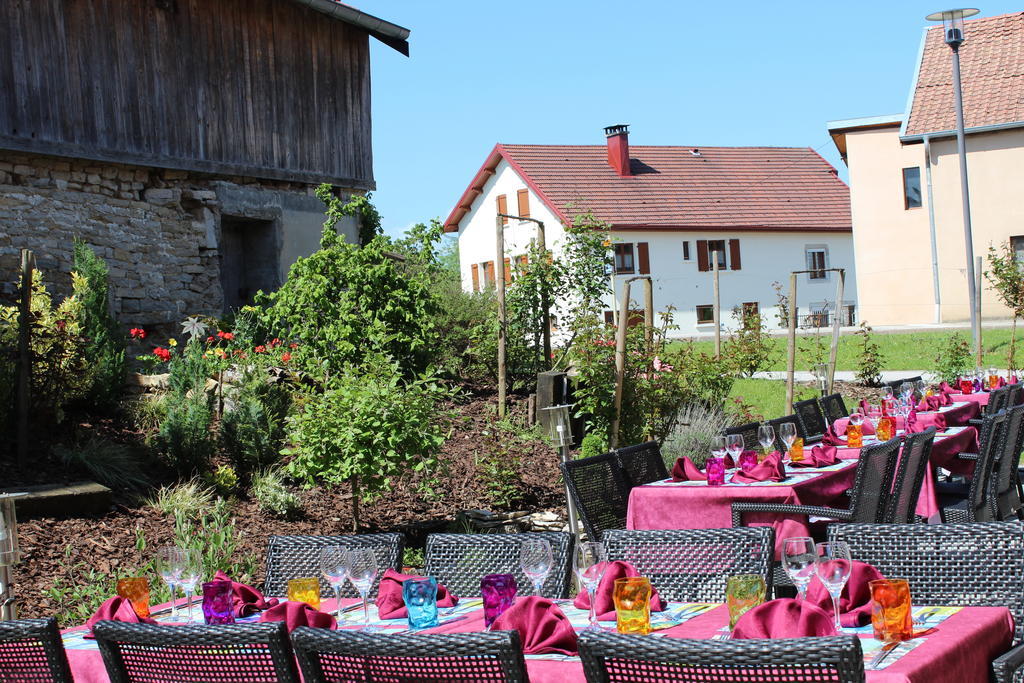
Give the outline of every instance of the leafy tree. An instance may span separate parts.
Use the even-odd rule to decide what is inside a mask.
[[[81,321],[82,333],[87,340],[84,352],[89,368],[89,386],[86,397],[95,407],[110,408],[115,405],[120,396],[126,370],[124,336],[110,311],[109,296],[109,279],[107,266],[86,243],[76,238],[74,243],[73,272],[73,292],[80,302],[82,313]]]
[[[959,377],[967,375],[974,367],[972,354],[970,345],[965,337],[958,332],[948,338],[941,348],[936,357],[933,372],[940,380],[954,383]]]
[[[878,386],[881,381],[881,371],[885,363],[884,356],[879,345],[871,336],[872,328],[863,321],[857,334],[861,336],[861,352],[857,361],[856,377],[859,382],[867,386]]]
[[[1017,320],[1024,315],[1024,269],[1015,254],[1009,243],[1005,243],[999,251],[990,245],[987,259],[990,268],[984,273],[986,278],[1002,303],[1010,309],[1013,313],[1012,329],[1007,361],[1009,369],[1017,369],[1015,353]]]

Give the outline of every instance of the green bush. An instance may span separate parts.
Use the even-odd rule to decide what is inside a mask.
[[[741,376],[748,377],[770,365],[775,359],[776,347],[767,333],[767,328],[762,318],[758,313],[744,312],[741,307],[733,309],[732,315],[740,327],[723,343],[723,355],[729,359],[730,363]]]
[[[108,410],[115,407],[120,396],[126,371],[125,354],[125,339],[110,311],[108,270],[106,265],[85,242],[76,239],[74,244],[73,273],[74,294],[80,300],[82,309],[82,333],[87,340],[85,348],[85,358],[89,365],[89,383],[87,398],[92,406]]]
[[[213,414],[210,397],[204,392],[196,392],[185,397],[175,398],[169,402],[167,413],[155,438],[156,445],[170,466],[174,468],[180,475],[189,476],[205,472],[215,448],[214,437],[210,430]]]
[[[241,554],[234,521],[231,516],[230,505],[225,499],[218,498],[211,507],[194,516],[179,513],[175,515],[174,542],[178,547],[195,550],[200,555],[204,577],[213,577],[217,571],[223,571],[234,580],[243,583],[251,583],[255,577],[258,561],[256,557]]]
[[[278,461],[286,432],[285,420],[290,403],[290,395],[282,384],[266,382],[264,373],[258,369],[251,369],[243,372],[242,380],[233,401],[233,406],[224,413],[220,429],[221,444],[237,472],[244,478],[254,471],[268,467]]]
[[[192,480],[168,486],[161,487],[154,496],[146,501],[147,505],[156,509],[166,515],[193,518],[197,517],[203,512],[212,508],[214,503],[214,496],[212,491],[204,486],[197,478]]]
[[[878,386],[881,381],[881,372],[885,363],[885,359],[880,347],[871,336],[872,328],[863,321],[857,334],[861,336],[861,349],[857,362],[856,379],[861,383],[867,386]]]
[[[75,466],[83,468],[98,482],[112,489],[118,490],[139,491],[149,486],[150,480],[146,472],[146,458],[135,449],[127,445],[115,443],[93,436],[83,443],[69,446],[61,445],[54,447],[54,454],[67,466]]]
[[[232,466],[222,465],[211,473],[204,476],[205,481],[216,491],[220,494],[226,496],[234,493],[239,483],[239,478]]]
[[[279,470],[267,470],[252,474],[250,494],[258,503],[261,509],[279,517],[285,518],[293,516],[301,509],[301,501],[298,495],[287,487],[283,473]]]
[[[935,359],[935,364],[932,370],[938,380],[953,383],[960,377],[970,375],[974,369],[974,360],[968,340],[961,333],[957,332],[948,338],[941,347]]]

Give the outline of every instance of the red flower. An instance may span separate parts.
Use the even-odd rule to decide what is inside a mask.
[[[207,343],[211,343],[215,342],[215,338],[212,336],[208,336],[206,340]]]
[[[233,333],[228,332],[224,332],[226,333],[223,333],[222,338],[229,341],[234,339],[234,337]]]
[[[58,330],[58,331],[63,332],[65,331],[67,324],[68,323],[64,320],[60,320],[56,321],[56,326]]]
[[[245,352],[240,349],[235,349],[233,353],[234,353],[234,355],[241,358],[245,358],[246,356]]]
[[[266,351],[266,347],[263,345],[259,345],[255,347],[254,351],[257,353],[262,353]]]
[[[146,337],[146,331],[142,328],[131,328],[130,331],[130,335],[132,338],[143,339]]]
[[[166,362],[170,360],[171,354],[170,350],[164,348],[158,347],[153,350],[154,355],[156,355],[161,361]]]
[[[217,331],[216,335],[217,337],[222,339],[226,337],[225,336],[226,333],[222,331]]]
[[[298,344],[293,342],[289,344],[289,348],[293,350],[297,349],[298,348]]]
[[[270,342],[270,346],[273,348],[281,345],[281,341],[279,338],[275,338]]]
[[[281,361],[285,363],[286,363],[290,361],[292,356],[289,352],[286,352],[281,355]]]

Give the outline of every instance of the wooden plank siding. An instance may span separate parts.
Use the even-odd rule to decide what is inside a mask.
[[[306,182],[327,182],[352,189],[373,189],[370,107],[369,37],[365,31],[296,3],[266,0],[177,0],[176,11],[160,10],[154,0],[3,0],[0,4],[0,148],[175,169]]]

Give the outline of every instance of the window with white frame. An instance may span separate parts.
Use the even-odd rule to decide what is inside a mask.
[[[824,245],[806,245],[805,250],[806,269],[808,272],[808,279],[812,281],[817,281],[828,280],[828,248]]]

